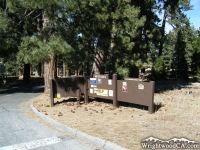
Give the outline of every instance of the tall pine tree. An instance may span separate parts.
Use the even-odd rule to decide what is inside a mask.
[[[92,70],[96,73],[104,73],[104,70],[107,69],[114,71],[113,72],[117,69],[120,74],[123,74],[122,68],[128,64],[132,62],[128,60],[132,49],[134,46],[133,38],[137,35],[138,28],[144,25],[145,17],[140,16],[140,9],[132,5],[131,0],[121,1],[122,0],[108,1],[102,1],[94,0],[84,1],[76,0],[71,2],[69,9],[71,8],[71,17],[72,22],[79,30],[82,35],[82,39],[88,42],[84,42],[84,46],[87,54],[89,58],[92,58],[94,62]],[[120,67],[118,67],[121,62],[124,66],[120,65]]]
[[[59,19],[65,16],[61,16],[65,10],[63,6],[65,5],[65,1],[59,2],[61,1],[49,1],[51,0],[41,1],[38,0],[34,1],[29,0],[27,1],[20,0],[14,1],[16,0],[10,0],[9,3],[9,11],[18,14],[19,21],[18,25],[22,27],[24,32],[22,38],[21,46],[19,46],[19,59],[27,63],[31,63],[32,61],[37,59],[44,62],[44,67],[45,93],[49,93],[49,86],[50,88],[49,80],[55,78],[57,74],[56,71],[56,59],[57,55],[62,54],[72,49],[63,38],[62,34],[60,33],[60,29],[62,25]],[[34,43],[32,43],[32,40],[35,40]],[[38,59],[34,57],[39,56]]]

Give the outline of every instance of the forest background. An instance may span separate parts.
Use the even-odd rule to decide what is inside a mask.
[[[138,77],[140,72],[144,72],[149,69],[151,71],[146,75],[149,80],[166,79],[172,78],[184,80],[191,78],[197,82],[200,78],[200,31],[194,28],[186,14],[187,11],[192,10],[193,6],[192,7],[189,0],[83,0],[34,0],[0,0],[0,61],[6,64],[7,74],[16,76],[23,75],[23,79],[25,83],[30,83],[30,74],[36,69],[38,74],[44,76],[45,86],[45,93],[49,93],[49,79],[58,78],[57,68],[62,68],[62,76],[69,74],[80,74],[85,71],[89,75],[96,73],[102,74],[107,73],[117,73],[120,79],[127,77]],[[171,30],[166,32],[166,25],[171,25]]]

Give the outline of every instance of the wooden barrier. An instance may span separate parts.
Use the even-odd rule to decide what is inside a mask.
[[[119,101],[124,102],[135,104],[143,105],[148,107],[148,112],[153,114],[154,110],[154,94],[155,82],[153,81],[148,82],[144,82],[138,79],[130,78],[128,78],[124,80],[117,80],[117,75],[113,74],[112,80],[111,78],[110,80],[108,75],[95,75],[91,78],[87,78],[87,76],[85,72],[83,77],[71,77],[53,80],[51,80],[51,106],[55,105],[54,104],[54,98],[56,94],[60,94],[61,97],[72,96],[77,97],[77,100],[80,101],[80,94],[84,94],[84,97],[85,103],[88,103],[88,97],[94,97],[113,100],[113,104],[114,108],[119,106]]]
[[[126,102],[131,103],[138,104],[146,106],[148,106],[148,109],[149,113],[153,113],[154,109],[154,88],[155,84],[154,81],[146,82],[130,80],[118,80],[117,83],[117,95],[118,101]]]
[[[143,105],[148,107],[149,114],[154,112],[154,89],[155,85],[154,81],[146,82],[144,82],[138,79],[130,78],[129,78],[125,80],[117,80],[117,75],[113,73],[113,79],[108,79],[108,75],[96,75],[88,81],[89,91],[89,96],[100,98],[109,99],[113,100],[113,105],[114,107],[118,107],[118,103],[119,101],[124,102]]]
[[[77,77],[73,76],[75,77],[70,77],[55,79],[51,79],[50,82],[50,97],[51,101],[50,105],[51,107],[54,106],[54,98],[61,97],[69,97],[67,96],[77,97],[77,90],[80,90],[79,93],[82,94],[80,93],[84,94],[84,86],[85,84],[84,77]]]

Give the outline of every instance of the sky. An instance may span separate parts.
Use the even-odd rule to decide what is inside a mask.
[[[190,3],[193,7],[193,9],[185,12],[185,13],[190,20],[191,25],[194,26],[195,29],[199,29],[200,31],[200,0],[190,0]],[[168,33],[171,29],[172,31],[172,26],[167,23],[165,29],[166,33]],[[162,15],[164,14],[160,15],[163,17]]]
[[[200,0],[190,0],[191,5],[193,5],[193,10],[187,11],[186,14],[188,18],[190,18],[191,25],[192,25],[196,28],[194,29],[199,29],[200,27]]]

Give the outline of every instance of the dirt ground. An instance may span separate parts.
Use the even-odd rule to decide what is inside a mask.
[[[166,140],[175,137],[179,138],[184,137],[188,139],[195,140],[200,142],[200,88],[184,88],[180,89],[177,89],[161,91],[154,94],[155,109],[155,113],[149,114],[147,110],[141,106],[137,107],[135,105],[127,104],[121,104],[119,108],[113,108],[112,103],[96,100],[95,99],[91,100],[89,104],[84,104],[82,100],[81,105],[77,105],[76,98],[66,98],[54,99],[55,103],[55,107],[50,107],[50,99],[48,95],[43,94],[36,98],[34,102],[34,106],[41,112],[51,118],[63,124],[64,125],[75,129],[88,134],[94,136],[110,141],[131,150],[141,149],[141,141],[146,138],[152,136],[157,138]]]

